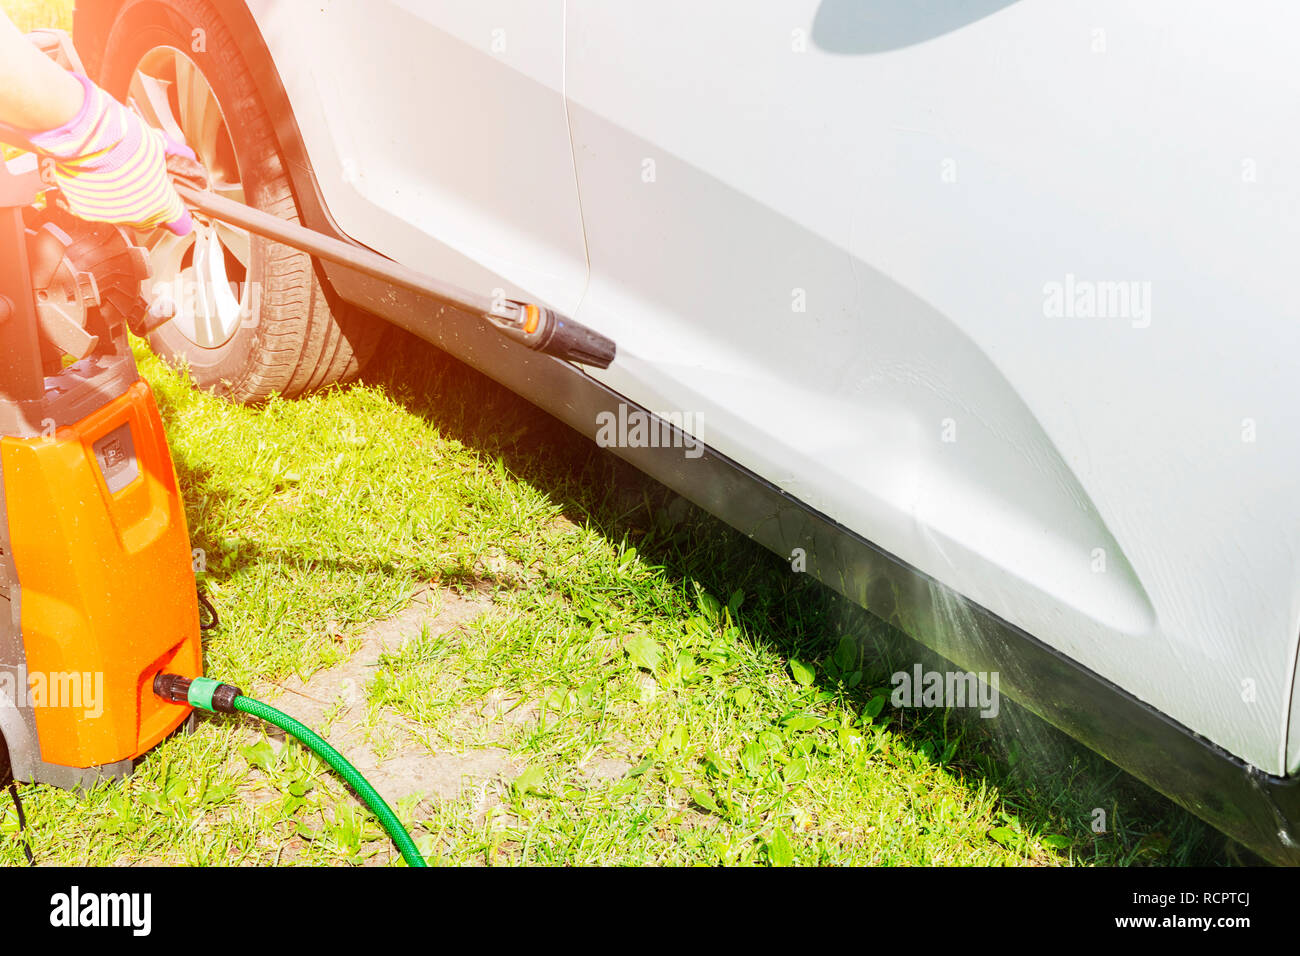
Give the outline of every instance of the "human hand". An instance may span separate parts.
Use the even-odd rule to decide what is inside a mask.
[[[84,220],[123,224],[140,230],[164,226],[179,237],[188,234],[193,226],[190,215],[173,186],[167,168],[168,156],[196,160],[195,154],[186,145],[175,143],[84,77],[74,74],[85,90],[85,99],[78,114],[61,128],[27,134],[27,142],[37,154],[53,160],[53,177],[73,214]]]

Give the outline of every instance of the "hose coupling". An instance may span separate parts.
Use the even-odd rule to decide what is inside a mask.
[[[235,698],[242,696],[242,691],[236,686],[219,682],[210,678],[202,677],[189,678],[173,674],[158,673],[155,677],[153,684],[154,693],[165,700],[176,703],[186,703],[198,709],[233,714],[237,712],[234,703]]]

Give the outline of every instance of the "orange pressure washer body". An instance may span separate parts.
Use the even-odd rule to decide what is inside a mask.
[[[37,200],[45,192],[34,163],[0,163],[0,731],[14,779],[71,787],[129,772],[133,761],[178,727],[191,712],[187,705],[166,702],[151,692],[153,677],[161,671],[188,676],[201,675],[200,625],[193,559],[176,475],[154,395],[136,370],[125,328],[145,308],[140,283],[148,277],[147,257],[121,229],[82,223]]]

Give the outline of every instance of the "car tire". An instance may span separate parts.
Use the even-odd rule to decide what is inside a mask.
[[[186,368],[194,384],[238,403],[259,403],[275,393],[290,398],[355,377],[373,354],[387,326],[381,320],[336,299],[319,278],[310,255],[221,224],[199,222],[188,254],[183,250],[161,229],[151,239],[151,260],[175,266],[154,275],[154,283],[175,282],[175,275],[202,276],[175,286],[219,290],[223,284],[241,298],[234,313],[219,292],[202,291],[197,298],[214,297],[210,305],[177,304],[192,311],[163,325],[149,336],[149,346],[167,362]],[[101,85],[119,99],[139,104],[162,90],[173,121],[231,196],[286,220],[300,221],[299,210],[278,148],[272,120],[227,25],[205,0],[130,0],[117,13],[109,33],[100,75]],[[167,129],[156,100],[142,111],[150,121]],[[242,272],[241,281],[226,281],[231,270]],[[202,113],[215,103],[217,119]],[[199,83],[206,83],[212,100],[203,95]],[[187,117],[199,131],[186,133]]]

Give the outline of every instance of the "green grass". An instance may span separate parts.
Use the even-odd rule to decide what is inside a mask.
[[[0,7],[20,29],[25,32],[39,28],[59,28],[71,31],[73,3],[69,0],[0,0]]]
[[[461,798],[397,807],[432,862],[481,864],[1046,864],[1213,863],[1226,861],[1223,837],[1005,700],[998,720],[961,719],[956,712],[896,710],[884,699],[891,671],[934,659],[898,634],[509,393],[413,338],[397,337],[365,382],[298,401],[241,409],[192,390],[184,378],[139,352],[167,424],[195,544],[208,555],[204,585],[222,613],[223,627],[206,639],[206,670],[272,700],[285,676],[310,674],[346,659],[367,624],[398,609],[421,586],[472,596],[487,609],[449,635],[416,633],[380,661],[363,692],[373,716],[404,719],[438,752],[456,753],[490,744],[506,751],[518,775]],[[77,794],[37,785],[24,788],[34,850],[42,863],[137,863],[341,864],[397,861],[377,825],[315,758],[298,746],[274,747],[246,720],[212,717],[145,756],[130,779]],[[514,716],[486,725],[463,718],[489,694],[514,703]],[[21,863],[17,841],[0,838],[0,863]],[[1089,828],[1097,806],[1109,816],[1106,834]],[[17,819],[5,805],[0,833],[13,835]],[[292,714],[292,695],[274,701]]]

